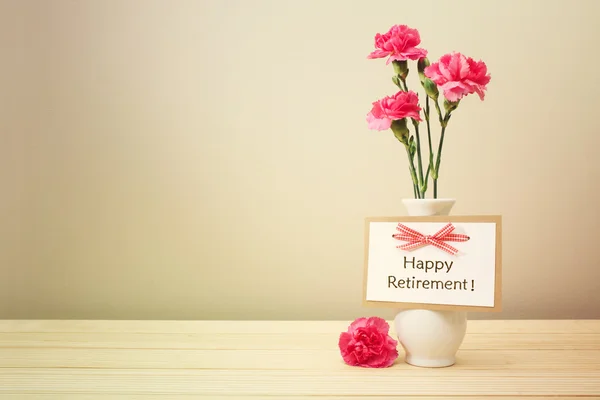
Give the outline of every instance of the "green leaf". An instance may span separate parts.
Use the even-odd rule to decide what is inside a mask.
[[[431,173],[431,176],[434,180],[438,178],[438,174],[434,166],[433,159],[433,157],[430,157],[430,163],[428,168],[428,172],[430,169]]]
[[[422,184],[420,190],[421,193],[424,194],[425,194],[425,191],[426,193],[428,187],[427,186],[427,181],[425,180]]]

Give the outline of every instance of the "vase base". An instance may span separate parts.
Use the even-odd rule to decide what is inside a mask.
[[[405,362],[409,364],[417,367],[434,368],[448,367],[454,365],[456,361],[455,357],[441,358],[431,358],[415,357],[410,355],[406,355]]]

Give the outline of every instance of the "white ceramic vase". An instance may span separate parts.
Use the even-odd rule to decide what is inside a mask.
[[[466,312],[425,310],[421,309],[403,309],[398,312],[394,320],[394,325],[398,339],[405,351],[405,361],[409,364],[420,367],[447,367],[455,364],[455,356],[465,336],[467,323],[467,317]],[[455,202],[455,199],[404,199],[403,202],[410,216],[423,216],[448,215]]]

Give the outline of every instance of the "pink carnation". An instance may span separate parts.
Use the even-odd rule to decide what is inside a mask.
[[[361,318],[356,320],[351,324],[346,332],[341,333],[339,340],[339,346],[342,357],[346,364],[353,366],[367,367],[372,368],[382,368],[391,366],[398,356],[397,346],[398,342],[388,335],[389,326],[385,320],[377,317]]]
[[[415,60],[427,56],[427,50],[415,47],[420,44],[420,36],[418,31],[405,25],[393,25],[387,33],[383,34],[376,34],[375,39],[375,45],[376,49],[366,57],[370,59],[389,57],[386,64],[395,60],[399,61],[406,60]]]
[[[418,97],[416,93],[412,91],[405,92],[401,91],[392,96],[389,96],[372,103],[372,110],[368,113],[367,118],[369,129],[382,130],[389,129],[393,120],[399,120],[408,117],[421,121],[420,114],[421,108],[418,104]]]
[[[438,85],[443,90],[445,98],[449,101],[454,102],[469,94],[477,93],[482,101],[485,96],[486,85],[490,82],[491,76],[487,74],[487,65],[482,61],[476,61],[457,52],[442,56],[438,62],[432,64],[424,70],[425,75]]]

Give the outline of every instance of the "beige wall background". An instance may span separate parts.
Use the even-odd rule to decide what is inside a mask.
[[[375,34],[401,22],[418,29],[432,60],[454,49],[486,62],[493,77],[484,103],[470,96],[453,116],[445,145],[440,186],[441,195],[458,199],[453,214],[501,214],[504,219],[504,311],[499,314],[471,314],[471,318],[600,318],[599,206],[600,202],[598,45],[600,2],[593,0],[428,1],[254,0],[150,0],[4,1],[0,1],[0,233],[0,318],[257,319],[351,319],[364,315],[393,316],[393,311],[362,308],[363,219],[367,216],[405,215],[400,199],[413,196],[404,152],[391,133],[369,131],[364,120],[373,100],[395,92],[384,60],[367,60]]]

